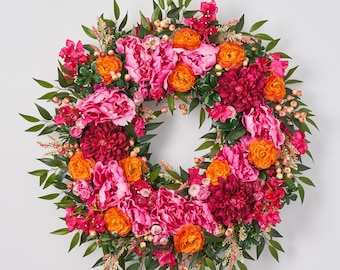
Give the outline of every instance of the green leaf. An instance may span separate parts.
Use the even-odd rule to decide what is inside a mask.
[[[256,37],[263,40],[267,40],[271,41],[274,39],[272,37],[264,33],[259,33],[254,35],[256,36]]]
[[[45,88],[53,88],[53,85],[51,83],[41,80],[33,78],[39,85]]]
[[[96,242],[93,242],[93,243],[89,245],[84,254],[83,257],[87,256],[95,251],[98,245]]]
[[[120,16],[120,10],[119,5],[118,5],[116,0],[114,0],[114,15],[116,20],[118,20]]]
[[[51,120],[53,119],[51,115],[46,109],[35,103],[35,105],[37,108],[40,114],[43,118],[47,120]]]
[[[40,120],[38,118],[31,116],[19,113],[20,116],[23,117],[26,121],[33,122],[39,122]]]
[[[244,15],[242,15],[238,22],[235,26],[235,31],[236,33],[240,33],[242,31],[244,24]]]
[[[56,177],[56,174],[54,173],[52,173],[47,179],[43,188],[44,189],[51,185],[55,181]]]
[[[305,194],[305,192],[303,186],[300,184],[298,184],[298,188],[299,196],[302,204],[304,202]]]
[[[183,16],[184,18],[188,18],[193,16],[199,11],[197,10],[187,10],[183,12]]]
[[[80,234],[78,231],[73,237],[70,244],[69,251],[70,252],[78,243],[80,238]]]
[[[154,122],[152,123],[148,123],[145,125],[145,129],[146,131],[150,131],[155,129],[159,127],[163,122]]]
[[[282,238],[283,237],[278,231],[273,228],[272,227],[269,233],[271,237],[276,237],[279,238],[277,237]]]
[[[67,82],[65,77],[61,70],[58,68],[58,81],[61,87],[65,87],[67,86]]]
[[[159,174],[161,170],[161,168],[159,167],[157,168],[150,173],[149,181],[152,182],[156,180],[159,175]]]
[[[286,80],[295,72],[298,67],[299,66],[296,66],[288,70],[287,74],[284,76],[284,80]]]
[[[162,8],[160,9],[164,9],[165,8],[165,4],[164,0],[158,0],[159,6]]]
[[[38,160],[45,164],[46,165],[50,166],[51,167],[56,167],[60,165],[60,161],[59,161],[55,159],[47,158],[39,158]]]
[[[191,2],[191,0],[185,0],[185,5],[184,3],[185,7],[188,7]]]
[[[267,22],[267,20],[261,20],[263,21],[259,21],[255,23],[251,26],[250,31],[251,32],[258,30],[263,24]]]
[[[138,270],[140,268],[140,264],[139,263],[136,263],[132,264],[125,269],[127,270]]]
[[[203,124],[205,120],[206,116],[205,110],[202,108],[201,108],[200,112],[199,127],[200,128]]]
[[[260,240],[260,244],[256,246],[256,254],[258,260],[263,251],[265,246],[265,242],[263,237],[261,237]]]
[[[218,144],[216,144],[211,148],[210,153],[210,158],[211,160],[214,156],[215,158],[216,153],[220,150],[220,145]]]
[[[203,142],[200,146],[195,149],[195,151],[198,151],[206,149],[211,147],[216,143],[213,141],[207,141]]]
[[[52,193],[54,194],[49,194],[44,196],[38,197],[41,199],[48,200],[52,200],[58,197],[60,194],[56,193]]]
[[[196,98],[192,100],[189,107],[189,113],[195,109],[199,104],[199,100],[200,99]]]
[[[143,14],[144,13],[140,12],[140,15],[143,28],[147,30],[148,31],[150,31],[150,26],[149,22]]]
[[[44,126],[44,124],[40,124],[33,126],[25,130],[25,132],[36,132],[43,128]]]
[[[45,127],[39,134],[39,136],[42,135],[48,134],[53,132],[57,129],[57,125],[53,124],[50,125]]]
[[[146,142],[152,139],[152,138],[156,136],[156,134],[149,134],[145,135],[139,138],[138,141],[141,143]]]
[[[40,170],[36,170],[28,172],[30,174],[36,176],[40,176],[47,175],[48,171],[49,170],[41,169]]]
[[[127,12],[120,24],[118,28],[120,32],[124,27],[125,27],[128,19],[128,12]]]
[[[60,229],[59,229],[55,231],[51,232],[51,234],[60,235],[65,235],[69,233],[68,228],[62,228]]]
[[[282,252],[284,252],[284,251],[281,245],[278,241],[273,240],[269,240],[269,243],[276,249]]]
[[[304,171],[309,169],[311,168],[302,164],[297,164],[299,172],[300,171]]]
[[[158,19],[161,12],[161,11],[158,5],[156,5],[153,12],[151,16],[151,21],[154,22]]]
[[[210,132],[212,133],[208,133],[202,136],[200,139],[204,139],[202,138],[216,140],[217,134],[214,132]]]
[[[212,259],[208,258],[210,257],[205,257],[205,259],[204,259],[207,266],[212,270],[216,270],[216,268],[215,264]]]
[[[82,29],[83,29],[86,35],[93,39],[97,39],[97,38],[93,31],[89,28],[83,25],[82,24]]]
[[[167,173],[173,178],[177,180],[181,180],[181,177],[177,172],[169,170],[166,170]]]
[[[299,181],[301,181],[305,184],[315,187],[315,185],[312,181],[312,180],[306,177],[302,176],[298,178],[301,180]]]
[[[181,10],[181,8],[179,7],[175,8],[173,8],[170,10],[169,11],[167,14],[167,17],[173,19],[171,18],[175,18],[178,17]]]
[[[41,100],[50,100],[58,94],[58,92],[55,91],[47,93],[37,99]]]
[[[168,95],[167,99],[168,107],[171,113],[172,114],[173,114],[174,108],[174,100],[173,96],[169,95]]]
[[[276,52],[273,54],[279,54],[281,58],[286,58],[291,59],[291,57],[285,53],[281,52]]]
[[[271,254],[275,259],[275,260],[279,262],[278,253],[276,249],[272,246],[269,245],[268,247]]]
[[[280,40],[281,39],[277,39],[275,40],[274,40],[268,43],[268,45],[266,47],[266,51],[270,51],[271,50],[275,47],[276,47],[276,46]]]
[[[247,270],[247,269],[246,265],[241,262],[242,261],[237,261],[237,264],[240,270]]]

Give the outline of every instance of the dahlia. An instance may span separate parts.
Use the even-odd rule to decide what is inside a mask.
[[[264,104],[264,95],[263,88],[265,84],[265,76],[260,71],[258,65],[254,64],[250,64],[247,68],[232,69],[226,72],[225,71],[218,81],[219,85],[216,89],[221,98],[223,103],[227,105],[233,106],[236,110],[236,112],[247,112],[253,107],[257,107]]]
[[[117,126],[110,122],[107,122],[96,125],[94,124],[90,124],[88,129],[85,133],[84,137],[81,138],[81,149],[85,158],[93,158],[97,162],[101,162],[107,165],[110,160],[120,160],[128,155],[127,148],[129,145],[128,137],[128,133],[123,130],[121,126]]]

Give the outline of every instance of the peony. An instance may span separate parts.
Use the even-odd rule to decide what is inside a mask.
[[[78,108],[82,113],[85,119],[90,123],[97,124],[107,122],[111,122],[116,125],[123,126],[127,125],[133,118],[136,114],[135,109],[135,105],[133,101],[124,93],[120,89],[116,87],[109,89],[105,86],[101,84],[95,86],[95,92],[86,97],[78,103]]]
[[[223,73],[223,74],[218,80],[218,84],[219,84],[216,88],[217,93],[219,94],[224,104],[232,106],[235,108],[236,112],[245,112],[249,111],[253,107],[257,107],[264,104],[264,95],[263,88],[265,84],[265,77],[263,73],[259,69],[258,65],[254,64],[250,64],[247,68],[233,69]]]
[[[97,125],[93,124],[94,123],[90,124],[84,135],[80,140],[81,145],[80,147],[86,158],[93,158],[97,162],[102,162],[108,164],[112,160],[120,160],[128,155],[127,148],[129,145],[128,137],[128,133],[123,130],[122,127],[114,125],[112,122],[107,122],[105,123],[101,123]]]
[[[261,138],[265,140],[269,140],[272,141],[277,149],[280,149],[280,146],[284,143],[285,137],[282,133],[280,127],[280,121],[272,115],[272,109],[266,105],[262,105],[256,108],[252,108],[247,114],[243,114],[242,119],[242,123],[252,137]]]

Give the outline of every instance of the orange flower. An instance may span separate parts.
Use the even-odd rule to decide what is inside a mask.
[[[196,76],[195,76],[193,71],[190,67],[190,66],[184,63],[178,63],[168,78],[168,81],[170,89],[180,92],[185,92],[189,91],[192,86],[194,86],[196,80]]]
[[[125,176],[129,184],[134,184],[134,183],[142,178],[143,172],[145,173],[149,171],[149,169],[143,160],[139,157],[133,157],[129,156],[119,161],[119,165],[123,168]]]
[[[270,167],[270,166],[274,164],[279,155],[279,152],[275,147],[274,143],[272,142],[259,139],[255,139],[255,140],[251,142],[249,146],[249,150],[250,152],[247,159],[259,169],[266,169]]]
[[[105,84],[107,85],[113,82],[113,75],[114,75],[122,70],[122,62],[118,57],[109,55],[111,56],[106,55],[97,59],[96,62],[97,67],[96,68],[96,72],[100,74],[101,75],[103,79]]]
[[[264,89],[265,95],[265,99],[269,101],[275,102],[279,102],[284,98],[286,94],[285,83],[283,79],[284,78],[273,76],[275,75],[271,75],[267,77],[266,82]]]
[[[242,45],[236,44],[238,43],[228,42],[224,42],[219,46],[220,48],[219,52],[217,54],[217,61],[223,68],[230,69],[235,69],[241,67],[246,59],[245,51]]]
[[[180,28],[174,35],[173,40],[172,38],[173,46],[176,48],[182,48],[188,50],[194,50],[200,47],[201,43],[201,38],[200,34],[196,31],[190,28]]]
[[[92,173],[91,171],[93,167],[94,169],[95,161],[92,159],[85,159],[81,151],[76,151],[71,158],[68,164],[68,169],[71,176],[74,180],[91,180],[92,178]]]
[[[205,240],[204,238],[204,234],[201,230],[200,226],[192,224],[188,224],[181,226],[181,227],[178,232],[174,235],[174,245],[177,251],[188,254],[189,253],[194,253],[199,251],[203,248]]]
[[[222,160],[214,159],[210,164],[206,170],[206,177],[210,179],[212,185],[218,185],[218,178],[221,177],[225,179],[227,176],[231,175],[231,172],[228,161],[224,160]]]
[[[105,212],[104,216],[104,220],[107,230],[111,233],[112,233],[116,232],[119,236],[124,236],[128,234],[131,231],[132,225],[129,217],[119,209],[115,207],[112,207]]]

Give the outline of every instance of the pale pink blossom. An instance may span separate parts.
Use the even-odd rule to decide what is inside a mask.
[[[236,111],[234,107],[232,106],[226,105],[220,102],[216,102],[212,108],[208,108],[206,109],[210,117],[215,121],[220,121],[221,123],[225,123],[227,120],[236,116]]]
[[[259,107],[251,109],[248,114],[244,114],[242,118],[242,123],[247,130],[253,138],[260,138],[266,140],[272,141],[277,149],[280,149],[280,146],[284,143],[285,137],[281,131],[280,126],[280,121],[274,117],[272,113],[272,109],[265,105],[260,105]]]
[[[118,88],[109,89],[104,85],[100,84],[95,86],[95,92],[86,97],[78,103],[78,109],[82,112],[83,116],[88,123],[95,123],[95,124],[107,122],[111,122],[118,126],[125,126],[132,120],[136,113],[135,109],[135,105],[133,101],[124,93]]]
[[[79,196],[81,200],[86,201],[89,199],[93,191],[93,189],[91,185],[90,186],[89,181],[82,180],[78,180],[74,186],[73,187],[72,191],[74,195]]]
[[[79,138],[83,135],[82,134],[83,129],[81,127],[77,126],[72,126],[70,130],[70,135],[74,138]]]

